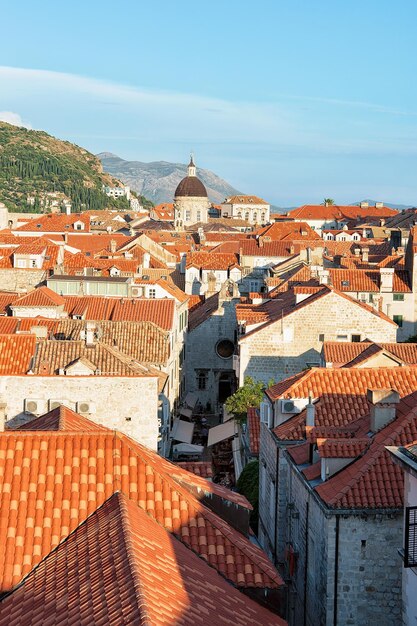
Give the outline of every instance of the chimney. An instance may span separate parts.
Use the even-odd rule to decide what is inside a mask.
[[[50,365],[48,360],[44,360],[40,362],[39,369],[39,375],[43,375],[45,376],[50,374]]]
[[[329,270],[325,269],[324,269],[320,271],[319,272],[319,283],[324,285],[328,285],[330,281],[330,274]]]
[[[342,256],[341,254],[336,254],[338,255],[334,255],[333,260],[335,265],[339,267],[341,266]]]
[[[361,202],[360,203],[360,208],[367,208],[369,207],[369,203],[365,201]]]
[[[38,339],[47,339],[48,337],[48,327],[46,326],[39,325],[37,326],[32,326],[30,329],[30,333],[35,335]]]
[[[311,395],[310,394],[308,403],[306,406],[306,427],[310,427],[311,428],[315,426],[315,408],[312,399]]]
[[[294,245],[291,245],[290,248],[290,254],[293,255],[295,254],[295,249]]]
[[[368,263],[369,261],[369,249],[368,247],[364,247],[363,249],[362,247],[362,262],[364,263]]]
[[[113,238],[110,242],[110,252],[113,254],[115,254],[117,249],[117,243]]]
[[[95,323],[91,321],[87,321],[86,323],[85,330],[85,341],[86,347],[93,347],[95,344],[95,332],[96,328]]]
[[[380,219],[380,227],[383,227],[385,224],[385,218],[381,218],[383,219]]]
[[[143,269],[149,269],[150,267],[150,254],[147,252],[145,252],[143,256]]]
[[[7,403],[3,402],[0,402],[0,432],[2,432],[5,430],[6,416]]]
[[[258,239],[258,242],[259,248],[263,248],[264,243],[263,242],[263,237],[260,236]]]
[[[355,247],[354,249],[354,253],[355,257],[359,257],[360,255],[361,250],[360,247]]]
[[[375,208],[380,209],[382,209],[384,205],[383,202],[375,202]]]
[[[390,268],[384,267],[386,268],[380,268],[380,293],[392,293],[393,289],[394,268]]]
[[[391,389],[375,389],[377,390],[367,389],[367,399],[371,406],[370,409],[370,430],[375,433],[382,429],[389,423],[395,419],[396,415],[396,406],[400,401],[399,393],[395,390]]]

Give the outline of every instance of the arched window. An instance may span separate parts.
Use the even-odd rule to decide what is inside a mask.
[[[245,214],[245,220],[249,221],[249,212],[248,210]]]
[[[261,223],[263,224],[265,221],[265,213],[262,213],[261,216]]]
[[[242,219],[242,213],[240,210],[237,214],[237,218],[240,219]]]

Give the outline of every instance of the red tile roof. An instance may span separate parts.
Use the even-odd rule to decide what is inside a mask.
[[[402,510],[404,501],[404,487],[403,470],[395,464],[385,446],[403,446],[417,439],[417,393],[413,393],[401,401],[397,408],[397,418],[380,431],[373,437],[369,446],[362,456],[322,484],[316,487],[317,494],[331,507],[346,509],[359,508],[393,508]]]
[[[263,204],[268,206],[269,204],[264,200],[259,197],[252,195],[235,195],[226,199],[224,203],[233,204]]]
[[[233,266],[238,264],[238,255],[231,253],[201,252],[189,252],[187,254],[186,267],[196,267],[208,270],[226,270]]]
[[[44,215],[40,215],[30,220],[25,224],[17,228],[15,232],[39,231],[40,232],[67,232],[67,225],[72,229],[74,228],[74,223],[80,221],[84,223],[85,227],[83,232],[89,232],[90,226],[90,219],[79,214],[65,215],[67,214],[48,214]]]
[[[213,472],[212,463],[209,461],[201,461],[197,462],[178,462],[177,465],[183,469],[189,472],[193,473],[202,478],[209,479],[213,478]]]
[[[260,429],[260,420],[259,411],[253,407],[249,407],[247,413],[248,429],[250,448],[251,453],[258,455],[259,453]]]
[[[272,224],[256,230],[256,234],[264,238],[269,237],[274,241],[284,240],[318,240],[323,243],[319,234],[315,231],[305,222],[284,221],[282,222],[275,222]]]
[[[377,344],[371,341],[359,342],[329,342],[323,342],[322,352],[325,363],[331,363],[336,367],[342,366],[353,367],[358,365],[379,352],[385,352],[389,355],[392,355],[407,365],[417,365],[417,344],[411,343],[381,343]]]
[[[44,431],[86,432],[91,431],[93,432],[102,431],[108,432],[109,429],[94,422],[63,405],[62,405],[41,416],[33,419],[29,422],[20,426],[15,430]]]
[[[35,354],[36,344],[36,339],[35,335],[12,335],[0,335],[0,375],[4,376],[9,375],[23,375],[28,372]]]
[[[0,314],[4,314],[7,312],[8,308],[19,296],[19,294],[11,292],[0,292]]]
[[[207,624],[246,626],[285,626],[286,622],[232,587],[216,572],[178,541],[133,502],[120,493],[115,493],[46,558],[13,593],[6,597],[0,605],[0,626],[47,624],[53,626],[60,624],[94,625],[121,624],[164,626],[182,624],[186,626],[203,626]]]
[[[303,205],[287,213],[287,217],[291,219],[316,220],[331,220],[335,219],[340,220],[356,220],[359,216],[362,220],[371,217],[388,217],[397,215],[397,211],[387,207],[378,208],[371,206],[362,208],[354,205],[334,205],[330,206],[318,205]]]
[[[417,371],[415,367],[395,367],[393,368],[365,368],[335,369],[315,368],[280,382],[268,389],[266,393],[271,400],[281,398],[307,398],[311,396],[319,399],[315,403],[315,425],[321,427],[346,427],[359,418],[369,414],[369,405],[366,398],[366,389],[386,389],[391,388],[397,390],[402,398],[417,390]],[[292,417],[272,431],[279,439],[288,440],[299,440],[305,438],[305,410],[299,414]]]
[[[192,492],[197,493],[196,481],[201,481],[208,493],[216,488],[212,484],[191,474],[187,485],[185,477],[187,473],[162,459],[155,453],[117,432],[76,433],[72,432],[7,431],[0,435],[0,463],[4,471],[0,473],[0,503],[2,514],[0,528],[0,578],[2,591],[10,590],[99,506],[118,489],[148,513],[154,519],[204,559],[225,577],[239,587],[275,588],[282,585],[282,580],[262,551],[205,506]],[[181,483],[173,475],[173,469],[182,473]]]
[[[371,438],[340,438],[334,439],[318,438],[317,443],[318,451],[321,458],[355,458],[361,455],[369,446],[371,442]]]
[[[46,286],[42,286],[17,299],[12,303],[12,307],[52,307],[61,306],[65,304],[65,299],[61,296]]]
[[[329,272],[332,286],[342,292],[380,292],[380,270],[344,269],[330,269]],[[393,283],[393,291],[403,293],[411,293],[411,285],[409,272],[405,270],[394,270]]]

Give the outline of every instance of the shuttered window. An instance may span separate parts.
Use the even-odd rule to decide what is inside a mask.
[[[417,506],[412,507],[406,507],[405,514],[405,544],[404,567],[417,567]]]

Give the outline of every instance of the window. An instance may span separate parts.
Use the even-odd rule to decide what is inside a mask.
[[[394,293],[393,296],[393,301],[404,301],[404,294],[402,293]]]
[[[361,335],[359,334],[352,334],[351,339],[352,342],[360,342],[361,340]]]
[[[149,288],[149,298],[154,299],[156,298],[156,289],[151,288],[150,290]]]
[[[201,220],[201,212],[199,209],[196,214],[197,223],[198,222],[202,221]]]
[[[230,358],[233,354],[234,350],[234,346],[233,342],[227,339],[223,339],[218,342],[216,346],[216,351],[217,355],[224,359]]]
[[[199,371],[197,374],[197,385],[199,390],[205,390],[207,387],[207,383],[208,375],[206,371]]]
[[[404,563],[404,567],[417,567],[417,507],[413,507],[406,507],[405,514],[405,532]]]
[[[188,209],[185,213],[185,219],[186,221],[190,221],[191,219],[191,211],[189,210]]]
[[[325,340],[325,335],[322,333],[320,333],[318,337],[319,342],[324,342]]]
[[[400,327],[404,326],[403,325],[403,315],[394,315],[393,318],[394,323],[395,323]]]
[[[339,341],[348,341],[348,335],[342,334],[338,335],[336,335],[336,340]]]
[[[31,262],[31,267],[34,268],[36,267],[36,261],[35,259],[31,259],[30,264]]]

